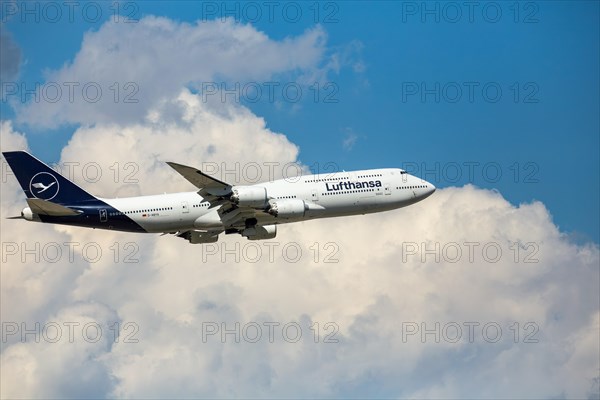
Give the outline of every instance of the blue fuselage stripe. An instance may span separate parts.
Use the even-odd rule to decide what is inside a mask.
[[[64,204],[64,206],[83,212],[75,216],[59,216],[39,215],[41,222],[86,227],[131,232],[147,232],[140,225],[118,210],[102,201],[97,199],[78,203]]]

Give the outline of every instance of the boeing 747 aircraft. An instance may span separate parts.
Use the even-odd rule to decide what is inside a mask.
[[[250,240],[272,239],[276,236],[278,224],[295,222],[313,219],[364,214],[391,210],[413,204],[430,196],[435,190],[435,186],[400,169],[380,169],[301,176],[292,180],[279,180],[248,186],[227,184],[192,167],[171,162],[167,163],[198,189],[198,191],[124,198],[107,199],[94,196],[67,179],[25,151],[3,152],[3,154],[26,195],[28,206],[22,210],[20,218],[31,221],[131,232],[167,233],[176,235],[193,243],[205,243],[216,242],[220,234],[238,233]]]

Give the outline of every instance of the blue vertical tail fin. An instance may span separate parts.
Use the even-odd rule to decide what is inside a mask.
[[[2,152],[27,197],[31,199],[40,199],[60,204],[72,204],[96,199],[95,197],[69,180],[50,168],[50,167],[25,151]]]

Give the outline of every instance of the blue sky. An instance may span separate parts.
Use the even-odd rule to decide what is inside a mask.
[[[268,9],[260,2],[262,18],[253,18],[252,10],[234,2],[224,6],[245,23],[249,16],[255,26],[275,41],[301,34],[318,21],[327,35],[327,47],[346,56],[338,71],[330,71],[320,82],[319,102],[306,85],[299,103],[274,104],[263,97],[256,103],[243,103],[266,121],[268,127],[285,135],[300,147],[300,161],[309,165],[332,162],[344,169],[403,166],[441,187],[470,183],[499,190],[513,204],[540,200],[548,207],[557,225],[577,241],[599,241],[599,53],[599,3],[591,2],[520,2],[516,16],[512,3],[497,3],[502,15],[495,21],[497,8],[474,8],[471,22],[468,9],[458,3],[428,3],[432,10],[439,9],[439,23],[435,14],[423,13],[421,2],[388,2],[374,3],[348,2],[319,4],[317,16],[313,3],[294,3],[284,15],[282,2],[273,12],[273,20],[268,19]],[[69,22],[65,15],[56,24],[42,18],[39,23],[32,23],[32,17],[18,14],[7,19],[2,28],[10,33],[21,51],[22,60],[16,81],[28,85],[45,81],[45,74],[72,61],[80,48],[84,33],[98,29],[111,15],[115,5],[103,2],[103,17],[93,24],[81,17],[81,10],[76,10],[74,22]],[[136,17],[156,15],[189,22],[223,16],[224,9],[212,10],[213,5],[223,7],[221,2],[145,2],[134,6],[124,1],[120,13],[133,12]],[[56,161],[78,124],[65,124],[55,128],[28,125],[26,121],[15,122],[15,127],[28,135],[32,151],[45,161]],[[10,103],[2,102],[2,119],[13,119],[15,115]],[[298,7],[303,13],[296,23],[293,13]],[[501,88],[501,96],[494,102],[496,88]],[[328,93],[335,102],[323,101]],[[456,5],[460,6],[461,16],[455,15]],[[469,100],[469,87],[473,88],[473,98]],[[423,95],[422,88],[434,91]],[[469,164],[474,174],[469,180]],[[322,88],[329,82],[331,91]],[[462,177],[454,179],[457,170]],[[457,88],[462,92],[457,101]],[[495,179],[498,168],[502,175]]]

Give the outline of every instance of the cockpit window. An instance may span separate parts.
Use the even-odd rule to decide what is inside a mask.
[[[403,174],[407,174],[407,172],[406,171],[402,171],[399,173]]]

